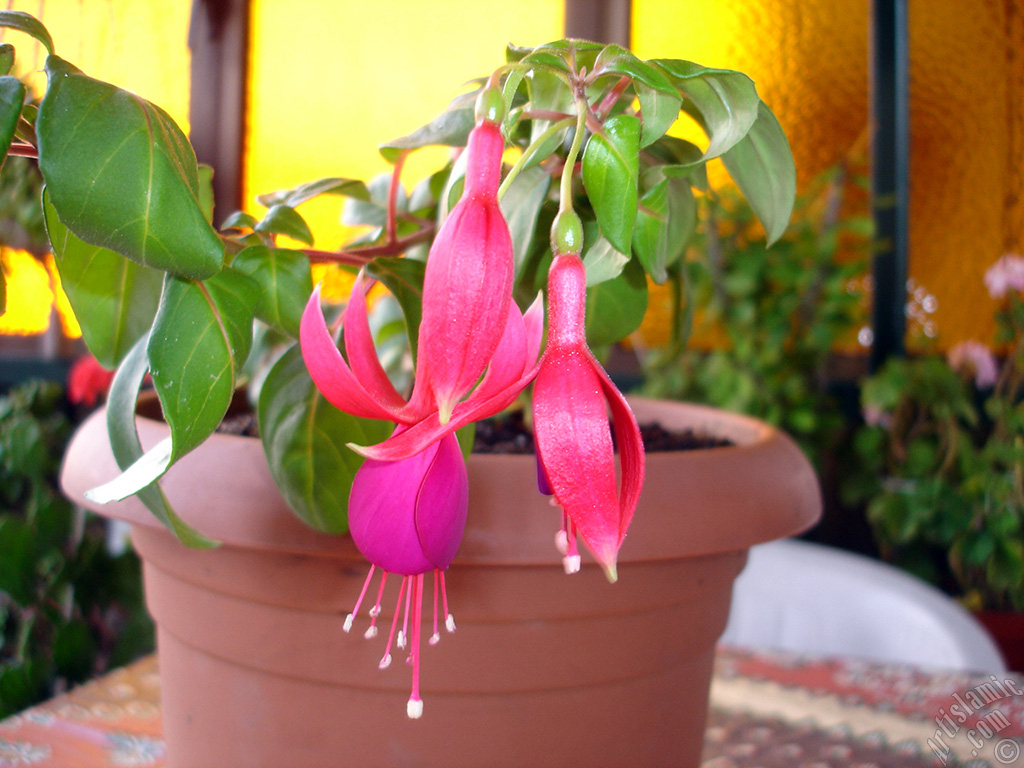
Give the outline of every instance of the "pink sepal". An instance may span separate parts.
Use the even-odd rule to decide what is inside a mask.
[[[320,305],[320,286],[314,290],[303,314],[300,327],[300,345],[306,366],[318,390],[337,408],[358,417],[398,421],[397,413],[384,405],[367,391],[360,381],[356,379],[337,347],[327,327]]]
[[[344,343],[349,366],[355,378],[361,382],[372,398],[390,411],[397,411],[407,406],[404,398],[397,392],[380,363],[369,325],[363,273],[359,272],[351,289],[349,300],[344,313]]]

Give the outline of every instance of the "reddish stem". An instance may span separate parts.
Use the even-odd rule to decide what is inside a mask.
[[[36,147],[26,143],[12,143],[8,150],[8,155],[25,157],[34,159],[38,159],[38,151]]]

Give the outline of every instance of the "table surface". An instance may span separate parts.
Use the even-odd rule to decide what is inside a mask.
[[[945,765],[981,768],[1024,767],[1024,673],[996,676],[920,669],[899,665],[722,647],[718,648],[702,768],[932,768]],[[104,768],[108,766],[164,766],[159,703],[159,678],[155,657],[149,657],[0,723],[0,767]]]

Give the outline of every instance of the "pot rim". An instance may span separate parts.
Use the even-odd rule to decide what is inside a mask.
[[[743,550],[754,544],[799,533],[816,523],[823,507],[816,476],[805,456],[786,434],[758,419],[696,404],[630,397],[631,406],[640,422],[657,421],[668,429],[689,428],[729,438],[735,445],[695,450],[649,453],[644,491],[619,562],[648,561]],[[166,496],[184,520],[212,538],[228,545],[363,560],[348,536],[315,531],[290,512],[270,476],[260,439],[219,433],[180,460],[160,481]],[[536,491],[534,454],[501,455],[473,454],[467,463],[470,477],[470,522],[456,562],[550,566],[559,560],[551,541],[562,517]],[[84,493],[118,475],[106,431],[104,408],[81,424],[66,452],[60,480],[66,494],[75,502],[103,516],[158,529],[163,525],[134,497],[102,506],[86,499]],[[165,423],[139,416],[137,423],[143,446],[148,448],[169,434]],[[219,468],[220,453],[234,456],[229,472]]]

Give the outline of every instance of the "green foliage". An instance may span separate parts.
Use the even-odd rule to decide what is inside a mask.
[[[101,521],[73,508],[58,492],[56,477],[71,425],[60,409],[62,400],[60,388],[54,384],[28,383],[0,398],[0,628],[0,718],[51,696],[111,666],[121,664],[152,648],[152,629],[142,607],[138,562],[132,553],[111,556],[105,548],[105,527]]]
[[[690,257],[668,274],[677,314],[671,322],[676,336],[668,350],[644,355],[647,372],[646,392],[652,396],[690,399],[765,419],[792,434],[816,463],[841,440],[847,421],[827,388],[827,369],[838,341],[848,339],[865,318],[864,302],[853,281],[866,271],[870,245],[863,220],[841,213],[844,192],[851,182],[838,166],[822,175],[798,201],[792,226],[769,250],[755,229],[755,214],[734,191],[727,189],[708,197]],[[690,326],[705,348],[684,348]]]
[[[1024,302],[1018,294],[1005,298],[997,314],[997,337],[1009,349],[996,381],[984,373],[986,356],[994,370],[995,360],[980,344],[973,347],[979,357],[967,364],[954,346],[948,360],[934,355],[891,361],[863,383],[862,400],[866,423],[856,436],[855,444],[860,460],[860,472],[850,477],[844,490],[849,499],[867,504],[867,515],[885,557],[918,575],[962,595],[969,607],[1024,610],[1024,404],[1019,400],[1024,379]]]
[[[61,277],[89,348],[105,366],[122,366],[110,399],[122,412],[107,421],[122,475],[90,495],[99,502],[135,494],[188,544],[213,545],[178,519],[155,483],[182,456],[205,441],[221,421],[239,388],[253,385],[271,470],[302,519],[336,533],[345,530],[347,492],[360,460],[338,447],[372,433],[377,426],[354,420],[330,424],[338,433],[325,442],[317,426],[325,416],[318,396],[298,375],[297,333],[315,262],[363,269],[390,289],[405,317],[406,360],[415,360],[424,253],[443,219],[462,193],[465,157],[447,163],[409,193],[400,181],[407,155],[429,145],[464,147],[475,120],[476,91],[461,94],[432,122],[380,147],[395,172],[368,184],[338,175],[258,197],[264,212],[213,212],[209,168],[199,168],[191,145],[167,113],[131,92],[91,77],[57,55],[44,26],[27,14],[0,11],[0,26],[25,31],[47,46],[47,88],[38,109],[25,101],[20,83],[0,72],[0,150],[13,139],[20,154],[35,154],[46,185],[46,221]],[[517,160],[507,172],[500,192],[513,239],[517,299],[525,308],[544,287],[550,258],[548,230],[558,210],[576,210],[583,219],[588,287],[588,337],[593,346],[606,346],[632,333],[642,320],[648,304],[647,277],[662,283],[678,265],[693,233],[696,204],[692,188],[707,188],[706,162],[720,156],[773,240],[786,227],[796,181],[791,154],[777,123],[746,75],[678,60],[643,61],[619,46],[562,40],[532,49],[508,49],[505,64],[488,79],[506,101],[502,128]],[[354,239],[334,253],[313,249],[316,238],[298,208],[323,194],[348,198],[343,223],[362,227]],[[131,409],[148,371],[171,432],[170,439],[142,454]],[[694,118],[707,134],[707,151],[664,134],[681,113]],[[309,485],[313,463],[324,483],[320,493]],[[13,49],[0,47],[0,71],[12,62]],[[392,343],[398,338],[391,322],[381,327]]]

